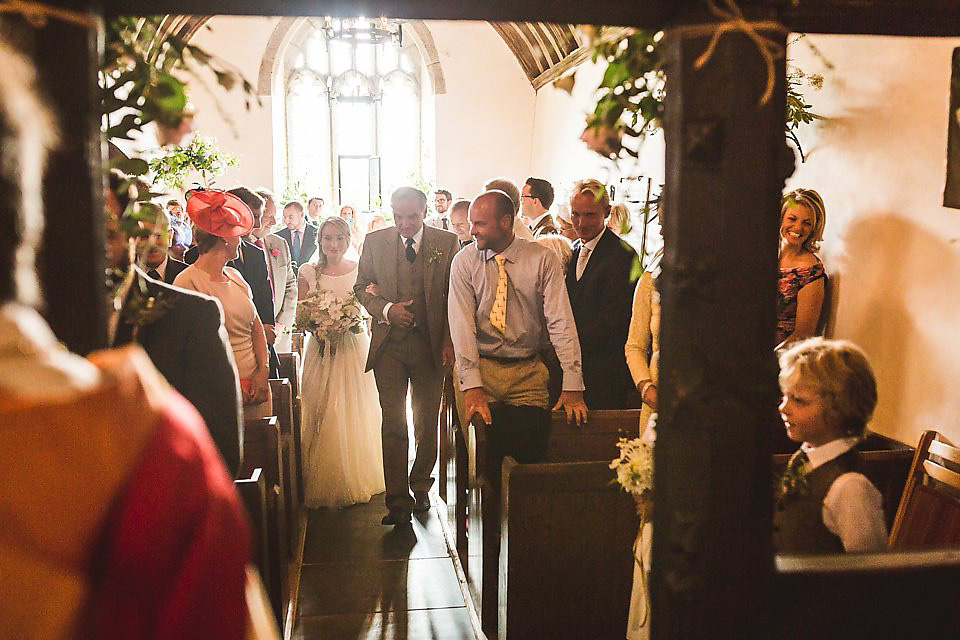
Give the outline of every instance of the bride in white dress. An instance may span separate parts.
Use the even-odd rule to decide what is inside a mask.
[[[302,450],[306,505],[311,508],[344,506],[369,501],[371,497],[385,490],[382,463],[380,405],[373,372],[363,373],[371,338],[365,329],[361,334],[345,333],[335,349],[322,348],[312,335],[307,337],[302,374]],[[357,263],[343,258],[350,245],[350,228],[341,217],[329,217],[322,221],[317,233],[319,249],[316,259],[301,266],[298,275],[298,294],[301,299],[314,290],[325,289],[345,298],[352,294],[357,275]]]

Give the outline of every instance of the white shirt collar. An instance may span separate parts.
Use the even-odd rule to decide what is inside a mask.
[[[801,449],[807,454],[809,461],[808,469],[811,471],[824,464],[844,454],[851,449],[856,446],[860,439],[859,437],[847,437],[843,438],[839,438],[817,447],[805,442],[801,445]]]
[[[531,228],[535,227],[544,219],[550,215],[549,210],[546,210],[539,216],[531,222],[530,226]]]
[[[169,263],[168,256],[169,255],[165,255],[160,265],[155,268],[159,275],[162,281],[165,277],[165,273]]]
[[[607,228],[605,226],[594,238],[587,242],[581,244],[581,247],[585,247],[592,253],[603,235],[603,234],[607,232]]]
[[[413,237],[414,242],[413,246],[414,250],[418,250],[421,244],[422,238],[424,232],[424,228],[422,225],[420,229]],[[406,246],[406,239],[403,235],[398,233],[401,245]]]

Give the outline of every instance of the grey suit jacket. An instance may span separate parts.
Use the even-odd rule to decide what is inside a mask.
[[[365,370],[371,370],[376,363],[385,342],[393,326],[383,321],[383,310],[387,303],[402,302],[398,296],[397,262],[400,250],[400,236],[395,226],[369,233],[365,238],[354,291],[360,301],[374,319],[371,343]],[[460,248],[456,234],[424,225],[420,251],[424,253],[424,287],[427,309],[426,328],[437,368],[442,369],[442,347],[450,342],[447,314],[447,296],[452,258]],[[376,284],[380,290],[380,295],[373,296],[365,291],[369,284]]]
[[[296,276],[292,264],[289,246],[284,239],[275,234],[268,234],[263,239],[266,250],[269,268],[273,286],[275,314],[276,322],[288,329],[292,327],[294,322],[297,298],[297,287]]]

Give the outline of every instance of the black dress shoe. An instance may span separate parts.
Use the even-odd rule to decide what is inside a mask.
[[[415,503],[413,510],[417,512],[425,512],[430,510],[431,504],[428,492],[424,491],[416,491],[414,494],[414,499]]]
[[[395,509],[391,509],[388,514],[383,517],[380,524],[387,525],[400,525],[409,524],[411,521],[411,514],[406,511]]]

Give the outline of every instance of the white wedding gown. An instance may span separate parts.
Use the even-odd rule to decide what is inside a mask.
[[[305,347],[302,375],[302,450],[306,505],[311,508],[324,507],[340,507],[369,501],[371,497],[385,490],[382,460],[380,405],[373,372],[363,373],[371,339],[365,330],[362,334],[348,333],[342,336],[334,355],[328,345],[321,356],[319,342],[308,336]],[[298,271],[312,290],[327,289],[345,297],[351,293],[357,277],[357,269],[341,276],[323,275],[315,265],[307,263]]]

